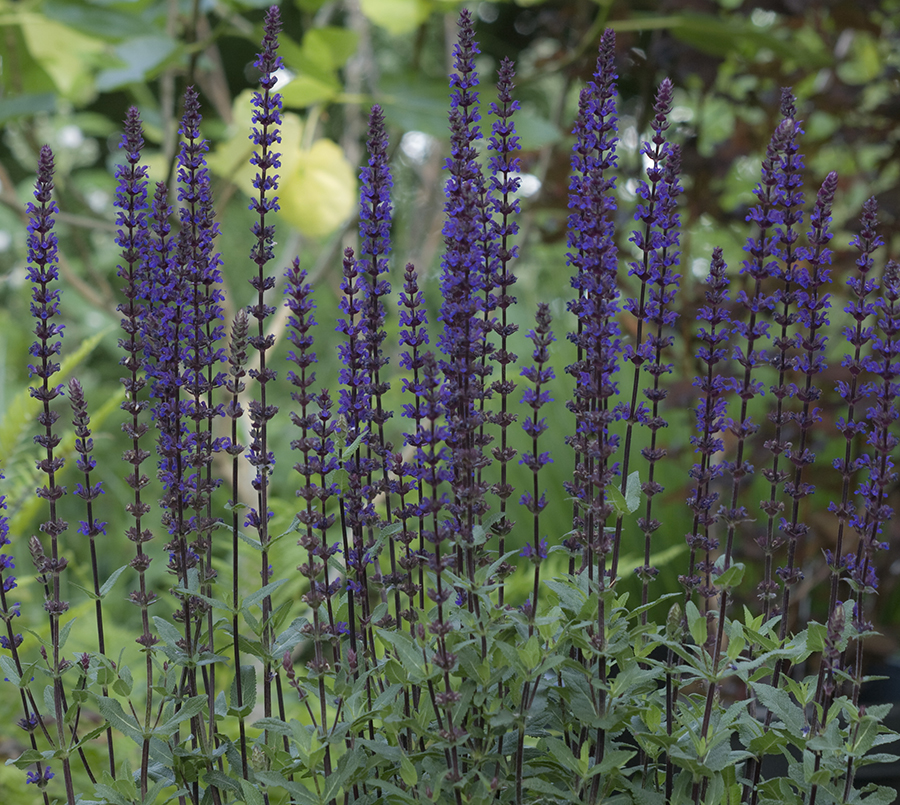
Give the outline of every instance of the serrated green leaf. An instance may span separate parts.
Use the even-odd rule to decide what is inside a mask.
[[[0,667],[8,680],[18,686],[21,679],[16,667],[14,660],[8,655],[4,654],[0,654]]]
[[[181,723],[194,717],[202,712],[207,702],[207,698],[204,694],[199,696],[190,697],[182,701],[180,709],[165,722],[153,730],[153,734],[158,737],[167,738],[175,734]]]
[[[629,474],[626,486],[625,497],[626,508],[629,513],[636,511],[640,504],[641,484],[639,471],[635,470]]]
[[[153,616],[153,620],[158,634],[165,644],[173,648],[177,648],[177,643],[184,637],[173,624],[168,620],[159,616]]]
[[[239,707],[237,686],[238,682],[238,674],[233,676],[229,694],[229,705],[234,711],[234,715],[248,716],[255,706],[257,689],[256,678],[256,667],[251,665],[242,665],[240,675],[242,703]]]
[[[257,786],[247,780],[242,780],[241,785],[244,798],[246,805],[264,805],[265,801],[263,794]]]
[[[266,730],[281,735],[285,735],[289,736],[295,733],[292,726],[277,718],[263,718],[253,722],[251,727],[255,729]]]
[[[758,682],[753,684],[753,689],[761,703],[783,722],[787,729],[795,736],[800,736],[805,725],[805,719],[802,711],[798,705],[794,703],[786,690],[778,689],[762,682]]]
[[[97,700],[100,713],[110,724],[113,728],[126,735],[139,745],[143,745],[143,732],[134,717],[124,712],[121,705],[117,700],[101,695]]]

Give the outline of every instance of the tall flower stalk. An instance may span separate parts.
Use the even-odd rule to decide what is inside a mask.
[[[569,191],[569,207],[568,262],[575,272],[571,283],[578,296],[568,307],[576,315],[577,329],[567,337],[577,346],[577,361],[565,369],[575,380],[573,399],[567,406],[576,416],[575,435],[567,438],[576,455],[574,481],[566,486],[575,501],[574,536],[567,544],[571,551],[581,550],[583,568],[587,568],[590,580],[595,578],[595,564],[599,568],[597,582],[603,585],[606,557],[614,547],[605,530],[605,522],[613,508],[606,498],[606,489],[616,472],[610,461],[619,441],[607,428],[616,416],[608,403],[616,391],[613,381],[621,345],[617,321],[618,293],[615,283],[617,250],[613,236],[614,193],[617,131],[615,108],[615,36],[609,29],[602,35],[594,80],[581,93],[574,133],[576,137]],[[597,623],[604,622],[601,612]],[[569,568],[574,570],[574,557]]]
[[[657,430],[667,424],[659,415],[659,404],[666,394],[659,384],[659,377],[669,370],[660,361],[662,349],[671,344],[671,338],[662,334],[663,326],[673,323],[675,314],[666,310],[674,294],[667,290],[668,285],[677,284],[678,275],[670,269],[677,256],[678,236],[678,218],[675,209],[679,186],[680,155],[666,137],[673,100],[673,84],[666,78],[659,87],[654,105],[653,132],[652,139],[642,145],[641,154],[647,161],[647,180],[639,182],[638,193],[641,200],[634,218],[643,224],[643,230],[633,231],[630,240],[640,253],[640,260],[630,263],[629,275],[640,281],[638,297],[627,300],[624,306],[636,319],[635,345],[625,346],[622,357],[632,363],[631,403],[622,415],[627,423],[622,454],[621,493],[625,494],[629,477],[631,446],[635,424],[639,424],[651,430],[651,445],[643,451],[650,464],[650,478],[642,485],[647,498],[647,510],[640,526],[645,536],[645,562],[637,571],[642,580],[642,596],[645,604],[649,582],[656,573],[649,563],[651,535],[660,524],[651,518],[652,498],[663,489],[653,479],[654,464],[661,456],[656,447]],[[617,515],[611,577],[616,578],[624,512]],[[644,402],[638,402],[641,368],[653,376],[653,387],[643,392],[654,409],[649,412]]]
[[[58,209],[53,198],[54,158],[49,146],[41,149],[34,197],[36,202],[29,203],[28,278],[32,285],[32,315],[35,320],[35,340],[29,351],[35,363],[29,366],[30,376],[39,378],[40,383],[30,388],[31,396],[41,403],[37,420],[43,431],[33,438],[45,456],[37,461],[37,469],[46,476],[46,484],[36,490],[36,495],[47,503],[47,519],[41,524],[41,531],[50,536],[51,556],[45,556],[40,571],[48,579],[49,595],[43,606],[49,617],[52,657],[48,660],[48,670],[52,678],[54,716],[56,723],[56,745],[61,748],[67,744],[64,722],[65,708],[62,675],[69,662],[60,656],[60,619],[70,606],[61,597],[61,574],[69,563],[61,555],[59,538],[68,529],[68,523],[58,516],[58,502],[66,493],[66,489],[58,484],[57,477],[64,464],[64,459],[55,454],[62,438],[53,429],[61,414],[51,408],[52,401],[62,395],[62,385],[51,385],[52,378],[59,372],[60,339],[64,326],[54,321],[60,314],[59,307],[57,237],[53,230]],[[69,756],[64,754],[62,761],[67,803],[74,805],[75,794]]]
[[[269,482],[275,460],[268,441],[268,424],[277,412],[277,407],[268,403],[267,386],[278,374],[267,365],[267,354],[274,344],[274,336],[265,332],[265,320],[276,311],[266,300],[266,292],[275,287],[275,277],[266,274],[266,266],[273,259],[274,231],[272,216],[279,208],[276,192],[281,154],[273,149],[281,140],[280,130],[282,105],[280,94],[274,91],[282,61],[277,54],[278,34],[281,28],[280,10],[273,5],[265,17],[263,45],[254,66],[261,72],[260,91],[253,94],[252,138],[255,149],[250,161],[257,170],[253,185],[258,194],[251,201],[250,208],[258,217],[251,228],[255,240],[250,256],[258,271],[249,281],[256,293],[256,303],[249,308],[250,316],[256,320],[256,332],[248,337],[248,342],[258,353],[258,368],[249,369],[249,375],[259,383],[259,396],[251,400],[248,407],[251,426],[251,438],[247,456],[256,473],[252,483],[257,493],[257,505],[249,511],[245,525],[256,529],[262,549],[260,563],[263,588],[270,584],[269,525],[272,515],[268,502]],[[264,669],[264,710],[266,718],[272,715],[272,679],[279,679],[275,665],[267,663]],[[269,646],[274,638],[271,622],[272,603],[269,595],[262,602],[263,643]],[[279,706],[283,714],[283,701]]]
[[[124,337],[119,339],[119,346],[126,355],[119,361],[129,374],[121,380],[127,395],[120,408],[131,418],[122,423],[122,428],[131,445],[123,454],[123,460],[133,468],[125,479],[133,494],[132,500],[125,507],[134,522],[125,533],[135,545],[136,554],[130,564],[138,575],[138,589],[131,592],[130,601],[140,608],[142,633],[137,640],[145,657],[145,675],[148,692],[144,715],[144,727],[149,730],[153,711],[153,690],[154,668],[152,651],[159,639],[150,632],[149,610],[157,595],[148,588],[146,573],[153,561],[143,548],[155,536],[144,520],[152,508],[143,498],[143,492],[150,479],[140,468],[151,453],[140,442],[150,429],[143,417],[148,405],[146,394],[147,379],[143,372],[142,353],[145,345],[141,331],[145,302],[141,299],[144,274],[147,270],[149,227],[148,221],[147,170],[140,162],[144,144],[141,120],[137,108],[131,107],[126,116],[123,139],[119,147],[125,152],[126,163],[117,169],[118,189],[116,198],[118,234],[117,243],[122,250],[123,263],[119,266],[118,275],[124,284],[121,290],[126,300],[118,306]],[[144,796],[148,788],[150,737],[145,737],[142,743],[141,792]],[[115,773],[111,762],[111,773]]]
[[[394,412],[385,409],[383,400],[391,385],[384,380],[383,370],[388,363],[382,345],[386,336],[384,325],[386,312],[384,300],[390,293],[391,285],[384,277],[388,272],[388,256],[390,252],[391,202],[390,191],[393,184],[387,160],[387,138],[383,113],[377,104],[370,109],[368,146],[369,155],[368,166],[361,171],[359,271],[365,276],[365,292],[362,315],[362,336],[365,346],[365,368],[369,385],[368,393],[371,401],[370,431],[365,441],[369,461],[370,495],[379,495],[385,510],[383,525],[392,521],[392,497],[394,485],[389,473],[391,444],[385,439],[385,425]],[[396,552],[393,540],[388,540],[390,571],[388,577],[382,580],[385,595],[393,587],[395,620],[399,624],[401,607]],[[372,475],[381,469],[381,478],[376,480]]]
[[[491,103],[491,113],[495,118],[489,143],[491,176],[492,237],[496,248],[496,269],[492,284],[496,288],[495,309],[499,312],[492,325],[500,342],[490,356],[500,367],[500,378],[491,384],[491,390],[499,400],[499,408],[492,419],[500,431],[500,444],[491,449],[491,455],[499,465],[499,480],[494,486],[494,492],[499,500],[499,517],[490,528],[498,539],[498,556],[505,555],[505,540],[516,524],[508,517],[508,500],[514,490],[508,479],[508,464],[516,456],[516,450],[508,444],[508,429],[518,417],[509,410],[509,399],[516,385],[508,376],[509,369],[517,361],[517,355],[510,350],[510,340],[519,329],[517,324],[511,322],[509,313],[517,298],[509,293],[517,278],[512,270],[513,261],[518,257],[518,247],[512,240],[518,232],[516,217],[521,211],[517,195],[521,182],[519,175],[521,164],[519,156],[520,146],[512,115],[521,107],[513,97],[514,62],[504,57],[499,70],[497,83],[498,103]],[[504,579],[514,568],[504,561],[497,570],[500,580],[498,603],[503,606],[505,591]]]
[[[841,482],[826,623],[788,624],[806,554],[819,430],[830,424],[822,408],[835,173],[824,179],[802,244],[800,125],[790,92],[764,161],[742,275],[730,278],[721,248],[713,251],[695,338],[694,402],[685,591],[650,596],[664,517],[663,472],[678,459],[665,417],[686,387],[673,377],[679,250],[680,151],[667,135],[676,86],[665,80],[658,92],[638,197],[631,279],[619,259],[616,217],[615,39],[605,31],[593,80],[579,98],[567,248],[572,273],[567,412],[553,398],[551,299],[541,300],[528,337],[517,334],[513,290],[519,162],[510,61],[501,64],[491,141],[480,155],[474,15],[462,12],[454,65],[442,275],[433,289],[406,265],[396,328],[388,315],[391,206],[386,122],[379,106],[371,108],[368,164],[362,171],[359,248],[343,251],[335,393],[321,386],[323,341],[316,344],[314,285],[297,256],[283,272],[288,372],[274,372],[273,273],[280,105],[276,92],[278,10],[269,10],[257,67],[264,78],[254,101],[253,300],[234,315],[228,352],[221,348],[220,262],[197,92],[187,89],[178,160],[177,222],[162,182],[149,202],[139,113],[127,112],[116,203],[120,267],[128,529],[137,576],[130,597],[147,679],[133,681],[126,651],[116,655],[106,599],[124,567],[101,583],[108,496],[101,498],[87,392],[72,379],[74,498],[92,567],[91,652],[71,652],[63,537],[63,445],[55,408],[60,348],[51,153],[42,150],[29,232],[29,275],[37,340],[32,347],[33,405],[38,412],[43,536],[27,540],[49,618],[49,640],[35,646],[18,634],[13,556],[0,553],[0,668],[19,693],[29,746],[15,762],[44,799],[143,802],[168,797],[186,805],[381,801],[446,803],[641,800],[716,802],[780,795],[788,802],[851,801],[874,792],[855,785],[869,747],[884,740],[883,709],[862,707],[863,641],[873,628],[868,610],[893,515],[900,364],[900,267],[890,261],[878,287],[872,276],[877,237],[874,201],[864,208],[845,336],[851,347],[837,391],[848,409],[836,428],[844,457],[835,463]],[[764,551],[759,604],[732,617],[748,531]],[[275,478],[275,381],[289,383],[292,471]],[[154,549],[144,436],[155,427],[164,548]],[[547,438],[560,422],[575,459],[571,480],[554,490]],[[298,544],[275,548],[276,491],[288,484]],[[573,530],[555,545],[551,504],[565,489],[574,501]],[[759,516],[748,507],[754,450],[770,452]],[[220,473],[230,479],[231,546],[212,543],[226,491],[216,492]],[[519,506],[527,520],[513,523],[515,414],[523,416]],[[637,539],[642,598],[629,604],[629,580],[617,577]],[[157,602],[150,558],[168,552],[171,597]],[[262,554],[256,587],[243,590],[248,576],[241,538]],[[786,673],[815,655],[820,660],[816,688]],[[520,401],[513,401],[515,352],[530,342]],[[532,577],[504,585],[512,543]],[[768,753],[788,758],[789,775],[762,780]],[[640,442],[648,471],[644,484],[634,483],[631,453]],[[0,549],[15,543],[0,496]],[[105,741],[109,768],[95,775],[90,761]],[[432,290],[440,293],[438,326],[427,332]],[[569,573],[551,577],[556,550],[569,557]],[[231,591],[216,589],[230,549]],[[254,500],[238,500],[249,461]],[[623,358],[633,365],[622,394],[616,381]],[[666,597],[678,598],[663,625],[657,616]],[[751,419],[769,404],[765,436]],[[403,386],[388,384],[395,353]],[[734,690],[746,690],[747,701],[722,702]],[[226,635],[234,658],[215,652]],[[488,490],[500,503],[489,517]],[[406,426],[389,418],[402,407]],[[851,601],[838,601],[843,580]]]

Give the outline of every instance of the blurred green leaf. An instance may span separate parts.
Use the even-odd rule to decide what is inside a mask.
[[[105,69],[97,75],[96,84],[98,91],[108,91],[132,83],[144,83],[150,79],[155,71],[167,62],[177,52],[177,43],[170,37],[159,34],[152,34],[133,38],[116,47],[115,54],[124,66]]]
[[[4,98],[0,106],[0,126],[21,117],[28,117],[39,114],[48,114],[56,111],[56,96],[52,93],[26,93],[22,95]]]
[[[303,52],[306,57],[329,70],[335,70],[343,66],[356,51],[359,43],[359,34],[355,31],[332,26],[310,29],[303,37]]]
[[[670,19],[669,24],[661,27],[670,27],[673,36],[702,52],[723,58],[738,52],[757,52],[763,49],[769,49],[783,58],[804,60],[808,65],[825,66],[829,63],[828,53],[803,47],[789,35],[789,31],[777,26],[763,28],[753,23],[751,18],[734,15],[726,17],[710,14],[684,12]]]
[[[36,13],[22,14],[21,25],[26,45],[30,53],[53,80],[59,94],[76,103],[87,103],[94,95],[92,73],[104,63],[106,51],[105,43],[98,38],[81,33],[65,25]]]
[[[365,16],[372,22],[396,36],[408,34],[414,30],[426,20],[431,12],[432,4],[426,0],[360,0],[360,8]]]
[[[152,11],[148,14],[134,3],[126,3],[124,7],[116,8],[109,4],[104,4],[79,0],[75,2],[65,2],[61,0],[46,0],[41,5],[41,9],[48,18],[68,26],[92,38],[100,38],[113,42],[128,38],[145,35],[154,22]],[[161,16],[157,16],[161,23]]]
[[[446,80],[429,79],[413,73],[402,73],[393,75],[386,75],[381,83],[382,94],[380,101],[384,108],[385,118],[389,125],[405,131],[420,131],[440,139],[448,138],[447,111],[449,99],[449,89]]]

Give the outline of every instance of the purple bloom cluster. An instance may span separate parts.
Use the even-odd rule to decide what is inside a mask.
[[[866,416],[870,426],[867,441],[870,448],[869,454],[860,457],[860,466],[868,469],[868,477],[859,486],[858,492],[864,502],[864,509],[851,517],[850,524],[861,536],[855,559],[849,568],[850,578],[858,592],[875,589],[877,581],[871,571],[875,552],[889,547],[880,536],[893,516],[893,508],[887,503],[888,491],[896,481],[897,476],[893,456],[895,449],[900,441],[895,434],[895,423],[900,416],[896,403],[900,390],[900,297],[900,264],[890,260],[885,268],[876,315],[876,333],[872,341],[872,355],[866,362],[866,369],[878,379],[862,385],[861,393],[876,400],[867,410]]]
[[[586,547],[596,557],[606,557],[613,544],[603,525],[613,510],[604,490],[620,470],[612,459],[618,447],[618,437],[609,430],[618,413],[608,402],[618,393],[614,377],[622,347],[617,315],[619,310],[616,274],[618,259],[613,227],[615,177],[611,174],[616,165],[615,64],[615,36],[609,28],[602,36],[594,79],[581,93],[574,133],[576,137],[569,191],[569,264],[575,271],[571,284],[579,296],[568,306],[577,318],[577,330],[568,336],[578,349],[578,360],[566,369],[576,382],[572,401],[566,405],[576,416],[576,434],[566,439],[576,453],[574,481],[565,487],[576,502],[574,537],[565,543],[575,553]]]
[[[23,635],[14,631],[13,620],[21,615],[20,602],[9,602],[8,594],[17,587],[16,577],[8,572],[16,568],[11,554],[0,553],[0,618],[5,624],[6,635],[0,635],[0,647],[12,652],[16,657],[16,651],[23,641]],[[9,537],[9,522],[6,514],[1,514],[0,519],[0,549],[4,548],[12,543]],[[0,508],[4,513],[7,509],[6,495],[0,495]],[[0,481],[4,477],[0,475]]]
[[[444,394],[448,420],[448,446],[452,452],[453,496],[449,509],[454,518],[458,544],[465,546],[470,570],[474,561],[473,528],[486,511],[485,493],[488,487],[481,472],[490,461],[482,449],[491,439],[482,429],[485,423],[484,402],[491,394],[484,381],[492,369],[486,360],[493,347],[488,341],[489,317],[492,308],[493,270],[496,250],[491,239],[490,206],[487,187],[478,162],[475,144],[481,137],[477,87],[479,82],[474,63],[479,50],[474,38],[474,22],[470,12],[464,9],[459,18],[459,41],[454,50],[454,73],[450,76],[451,92],[450,130],[451,154],[445,164],[450,176],[445,187],[444,255],[442,262],[441,288],[442,302],[439,320],[442,324],[439,347],[444,356],[440,364],[444,379]]]
[[[251,439],[247,456],[256,473],[253,484],[258,493],[258,508],[250,510],[245,524],[258,530],[263,544],[268,542],[267,525],[272,515],[267,502],[267,490],[275,459],[274,454],[268,447],[267,426],[277,412],[277,407],[267,403],[267,384],[276,378],[276,372],[267,365],[267,353],[274,345],[274,335],[265,333],[265,320],[275,312],[275,308],[265,302],[265,293],[275,287],[275,277],[265,275],[266,264],[273,259],[274,225],[266,217],[279,209],[277,197],[273,194],[277,188],[278,175],[273,172],[280,167],[280,154],[272,149],[281,139],[280,131],[282,103],[280,94],[273,91],[282,62],[277,54],[278,36],[281,27],[280,12],[277,6],[272,6],[267,13],[264,26],[263,48],[254,64],[261,74],[260,83],[262,90],[253,94],[253,128],[250,137],[255,147],[250,163],[258,169],[252,186],[258,191],[249,208],[259,216],[251,228],[256,241],[249,255],[259,271],[249,280],[257,295],[257,301],[248,311],[257,321],[256,333],[249,336],[248,341],[259,354],[259,368],[250,370],[249,375],[259,383],[259,398],[250,401]]]
[[[820,187],[803,244],[802,129],[793,94],[783,92],[780,123],[767,149],[740,276],[730,277],[721,248],[714,248],[697,319],[692,444],[685,592],[662,632],[649,628],[652,536],[658,531],[667,411],[685,406],[670,399],[674,334],[680,262],[681,151],[668,132],[676,89],[668,78],[658,88],[642,160],[628,277],[622,276],[615,230],[617,147],[615,36],[604,31],[593,79],[580,95],[569,193],[567,256],[572,271],[571,394],[573,477],[563,485],[573,502],[572,529],[564,541],[571,578],[551,586],[559,602],[551,618],[540,597],[540,575],[556,546],[545,532],[551,498],[541,485],[553,460],[543,441],[552,424],[552,304],[538,303],[520,399],[526,441],[518,462],[531,481],[513,498],[514,295],[520,159],[511,61],[501,63],[485,172],[481,166],[475,17],[463,9],[454,56],[437,342],[430,352],[426,298],[414,265],[405,266],[397,323],[402,386],[393,396],[387,379],[393,182],[384,112],[375,104],[369,117],[368,160],[360,175],[359,247],[343,250],[338,322],[338,391],[318,387],[313,284],[297,257],[284,272],[296,511],[300,616],[282,631],[289,604],[273,605],[273,575],[285,573],[270,530],[274,459],[272,385],[274,256],[282,102],[277,92],[279,10],[266,13],[253,106],[253,303],[236,311],[225,351],[221,265],[198,92],[186,89],[173,206],[162,182],[149,200],[139,112],[127,112],[116,198],[125,400],[130,527],[139,586],[129,597],[140,609],[147,696],[143,724],[136,709],[109,717],[132,675],[106,658],[101,609],[114,578],[101,589],[95,538],[104,535],[90,415],[81,382],[69,381],[79,497],[87,513],[78,531],[90,540],[100,653],[63,659],[62,547],[60,434],[55,433],[61,337],[51,152],[42,148],[28,238],[35,338],[31,353],[44,485],[36,491],[50,511],[29,546],[50,624],[50,646],[39,648],[52,695],[44,717],[25,683],[18,685],[32,750],[47,742],[62,762],[68,802],[76,802],[70,765],[80,744],[107,730],[114,779],[113,721],[141,740],[140,797],[150,792],[151,760],[170,752],[172,783],[186,802],[217,802],[239,765],[245,782],[297,786],[309,767],[250,769],[293,757],[301,734],[280,728],[287,720],[282,683],[295,690],[318,738],[326,781],[339,761],[358,802],[394,785],[383,773],[374,727],[388,703],[404,761],[399,778],[442,755],[447,768],[421,767],[454,787],[455,799],[492,764],[491,791],[501,787],[510,723],[517,722],[516,801],[523,801],[525,738],[537,693],[587,700],[586,719],[561,707],[557,751],[601,768],[607,747],[619,747],[619,695],[611,696],[613,675],[640,669],[640,688],[621,694],[665,697],[668,737],[686,716],[702,741],[710,741],[719,684],[743,657],[759,663],[777,688],[788,656],[768,643],[777,614],[782,641],[812,524],[801,521],[811,495],[830,309],[831,215],[838,179],[831,172]],[[876,562],[893,514],[900,387],[900,264],[889,262],[879,283],[873,278],[877,208],[872,200],[863,209],[856,273],[849,279],[847,380],[836,384],[848,410],[837,426],[846,448],[834,464],[842,483],[836,548],[825,555],[833,578],[814,714],[800,737],[820,734],[840,683],[851,678],[855,707],[862,678],[860,639],[869,629],[863,598],[879,589]],[[156,620],[159,637],[151,634],[150,517],[142,438],[156,428],[161,509],[179,632]],[[738,536],[747,530],[763,553],[762,626],[745,628],[746,655],[728,615]],[[213,562],[215,455],[231,456],[232,600],[217,601]],[[633,523],[645,539],[634,565],[642,585],[641,622],[628,634],[647,644],[624,658],[618,551]],[[0,643],[10,678],[23,675],[13,557],[0,552]],[[533,571],[533,589],[521,606],[503,601],[516,500],[532,521],[518,554]],[[744,506],[756,436],[764,427],[769,458],[759,513]],[[261,593],[241,598],[241,537],[258,550]],[[86,688],[95,682],[108,723],[86,738],[79,721]],[[254,747],[245,734],[256,701],[256,670],[241,655],[252,654],[262,668],[264,735]],[[587,591],[592,613],[560,626],[557,657],[548,646],[555,620]],[[234,684],[226,693],[216,680],[222,631],[233,641]],[[642,758],[651,777],[665,765],[669,800],[677,755],[667,749]],[[402,408],[407,431],[397,449],[385,436],[393,408]],[[599,802],[602,774],[580,780],[577,799]],[[695,666],[699,678],[716,679],[701,696],[678,687]],[[44,791],[54,774],[40,763],[25,780]],[[0,550],[10,544],[6,497],[0,495]],[[754,757],[743,772],[752,805],[760,773]],[[853,590],[852,623],[837,595],[842,578]],[[646,660],[654,638],[670,649],[666,664]],[[767,423],[752,420],[764,393],[773,401]],[[708,779],[695,775],[693,802],[707,800]],[[379,785],[348,767],[363,757]],[[642,483],[631,463],[637,448],[647,465]],[[620,368],[629,367],[631,387],[619,395]],[[216,722],[237,717],[240,739]],[[251,505],[241,502],[241,480],[252,484]],[[231,613],[224,628],[213,617],[214,605]],[[249,421],[247,446],[238,441],[245,412]],[[738,652],[725,654],[726,627]],[[782,716],[770,707],[763,729]],[[820,772],[821,749],[808,749]],[[859,535],[848,548],[847,524]],[[217,435],[227,416],[229,438]]]
[[[697,320],[708,322],[709,328],[698,328],[698,339],[702,344],[697,350],[697,357],[706,372],[694,379],[693,386],[699,389],[701,396],[695,412],[699,436],[691,436],[691,442],[700,456],[700,461],[692,466],[690,473],[695,485],[687,502],[693,514],[692,531],[686,536],[690,550],[689,573],[679,578],[689,593],[696,587],[706,599],[716,593],[710,577],[713,571],[713,553],[720,543],[710,530],[720,518],[716,505],[720,493],[712,487],[714,481],[722,475],[724,464],[714,458],[725,450],[722,435],[727,409],[727,393],[732,385],[720,372],[720,365],[727,360],[729,349],[730,326],[728,289],[729,285],[722,249],[718,247],[713,252],[705,295],[706,305],[698,309]],[[697,562],[698,554],[702,554],[704,558]]]

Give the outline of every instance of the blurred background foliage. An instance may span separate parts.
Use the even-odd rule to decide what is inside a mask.
[[[778,120],[781,86],[793,86],[804,123],[808,200],[830,169],[841,175],[835,213],[833,313],[823,426],[813,447],[823,460],[803,516],[815,527],[802,555],[807,575],[794,616],[809,618],[826,575],[820,551],[833,543],[835,526],[826,504],[840,494],[840,476],[825,462],[844,450],[831,425],[841,412],[832,389],[844,347],[838,331],[845,280],[856,256],[850,245],[863,200],[875,194],[889,252],[896,256],[900,210],[900,0],[847,0],[521,0],[476,3],[484,127],[497,66],[504,55],[517,60],[518,129],[524,151],[516,319],[522,329],[513,348],[524,362],[531,355],[526,334],[538,299],[550,302],[556,319],[553,432],[544,438],[556,461],[542,476],[553,500],[543,523],[553,544],[571,528],[571,506],[561,489],[574,461],[562,438],[572,427],[563,403],[572,393],[564,368],[573,358],[565,306],[571,295],[565,253],[570,136],[579,90],[592,74],[600,34],[607,25],[616,29],[620,100],[619,234],[623,264],[628,260],[637,181],[642,169],[639,151],[658,83],[668,75],[676,86],[672,135],[684,148],[681,315],[667,410],[669,458],[656,466],[667,492],[656,499],[658,553],[664,560],[656,589],[670,592],[685,566],[687,470],[692,462],[694,310],[700,304],[712,246],[722,245],[732,273],[737,275],[748,230],[745,219],[766,144]],[[217,0],[0,0],[0,454],[11,513],[23,610],[43,625],[24,542],[38,527],[31,404],[27,391],[30,289],[26,280],[26,216],[39,147],[48,142],[56,154],[67,372],[76,372],[88,390],[109,532],[104,574],[127,562],[132,550],[124,540],[126,488],[121,463],[117,256],[113,203],[121,122],[129,105],[137,104],[144,120],[151,180],[172,181],[182,91],[190,83],[200,88],[219,221],[229,320],[238,306],[250,303],[249,112],[265,3]],[[277,272],[297,253],[317,286],[320,383],[336,387],[336,310],[341,248],[356,243],[356,187],[369,105],[382,103],[390,126],[395,212],[392,282],[398,290],[405,262],[417,265],[434,323],[437,314],[448,87],[459,4],[440,0],[291,0],[282,4],[285,113]],[[297,480],[289,448],[293,427],[285,414],[274,425],[276,530],[292,521]],[[897,567],[885,566],[875,623],[886,632],[884,654],[894,650],[891,627],[900,620]],[[81,513],[71,496],[66,502],[68,556],[88,556],[75,532]],[[638,564],[642,543],[633,515],[626,524],[625,567]],[[272,324],[280,340],[275,363],[285,380],[284,313]],[[752,522],[740,543],[743,560],[757,557]],[[400,443],[399,381],[387,402],[396,409],[391,437]],[[89,563],[75,561],[66,575],[87,586]],[[297,563],[287,539],[274,566],[289,569]],[[169,586],[162,560],[150,570],[160,593]],[[396,351],[397,318],[391,311],[387,349]],[[290,408],[289,385],[275,384],[282,410]],[[761,442],[750,460],[759,468],[769,462]],[[512,599],[524,599],[531,582],[522,577]],[[761,488],[747,491],[750,504],[769,493]],[[72,459],[63,483],[77,483]],[[513,546],[526,539],[530,526],[512,536]],[[126,572],[114,595],[127,596]]]

